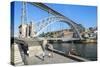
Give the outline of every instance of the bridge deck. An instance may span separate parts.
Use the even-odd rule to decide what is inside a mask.
[[[67,41],[76,40],[80,40],[80,38],[38,38],[41,40],[47,39],[48,40],[58,40]]]
[[[40,37],[42,38],[38,37],[40,38],[15,38],[15,40],[19,40],[26,41],[38,41],[36,40],[40,41],[45,39],[48,40],[58,40],[67,41],[76,40],[80,40],[80,38],[46,38],[42,37],[44,38]]]

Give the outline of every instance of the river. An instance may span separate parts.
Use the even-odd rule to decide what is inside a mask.
[[[92,61],[96,61],[97,59],[97,44],[94,43],[88,44],[76,43],[78,44],[74,43],[76,44],[72,43],[53,43],[54,49],[56,49],[62,51],[66,54],[70,53],[68,52],[74,50],[75,54],[76,52],[78,56],[85,58]]]

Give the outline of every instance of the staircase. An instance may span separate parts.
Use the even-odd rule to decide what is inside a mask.
[[[11,48],[11,63],[13,63],[13,65],[24,65],[24,63],[22,59],[20,49],[18,45],[19,44],[14,43]]]

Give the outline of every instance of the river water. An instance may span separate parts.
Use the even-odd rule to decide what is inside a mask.
[[[54,48],[58,50],[62,51],[66,54],[70,53],[68,52],[74,50],[75,53],[79,56],[87,59],[92,61],[96,61],[97,59],[97,44],[93,43],[89,44],[84,44],[80,43],[82,44],[77,43],[79,44],[74,43],[76,44],[72,43],[53,43]]]

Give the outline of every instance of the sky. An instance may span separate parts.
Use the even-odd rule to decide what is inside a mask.
[[[69,18],[75,22],[79,24],[81,24],[86,28],[92,27],[96,27],[97,25],[97,7],[95,6],[89,6],[75,5],[61,4],[56,4],[46,3],[44,4],[50,7],[56,11],[60,13]],[[39,9],[41,8],[37,8],[37,7],[32,5],[28,3],[27,6],[26,11],[27,19],[27,23],[30,23],[32,21],[36,24],[41,20],[44,18],[51,16],[52,15],[47,13],[49,12],[44,12],[46,11]],[[15,35],[18,35],[18,27],[21,23],[21,17],[22,13],[21,12],[22,6],[22,2],[15,2],[14,9],[15,9],[14,14],[14,25]],[[48,31],[49,28],[49,31],[54,31],[56,30],[69,28],[71,26],[68,26],[68,24],[56,22],[52,24],[48,26],[49,27],[45,29],[44,32]]]

